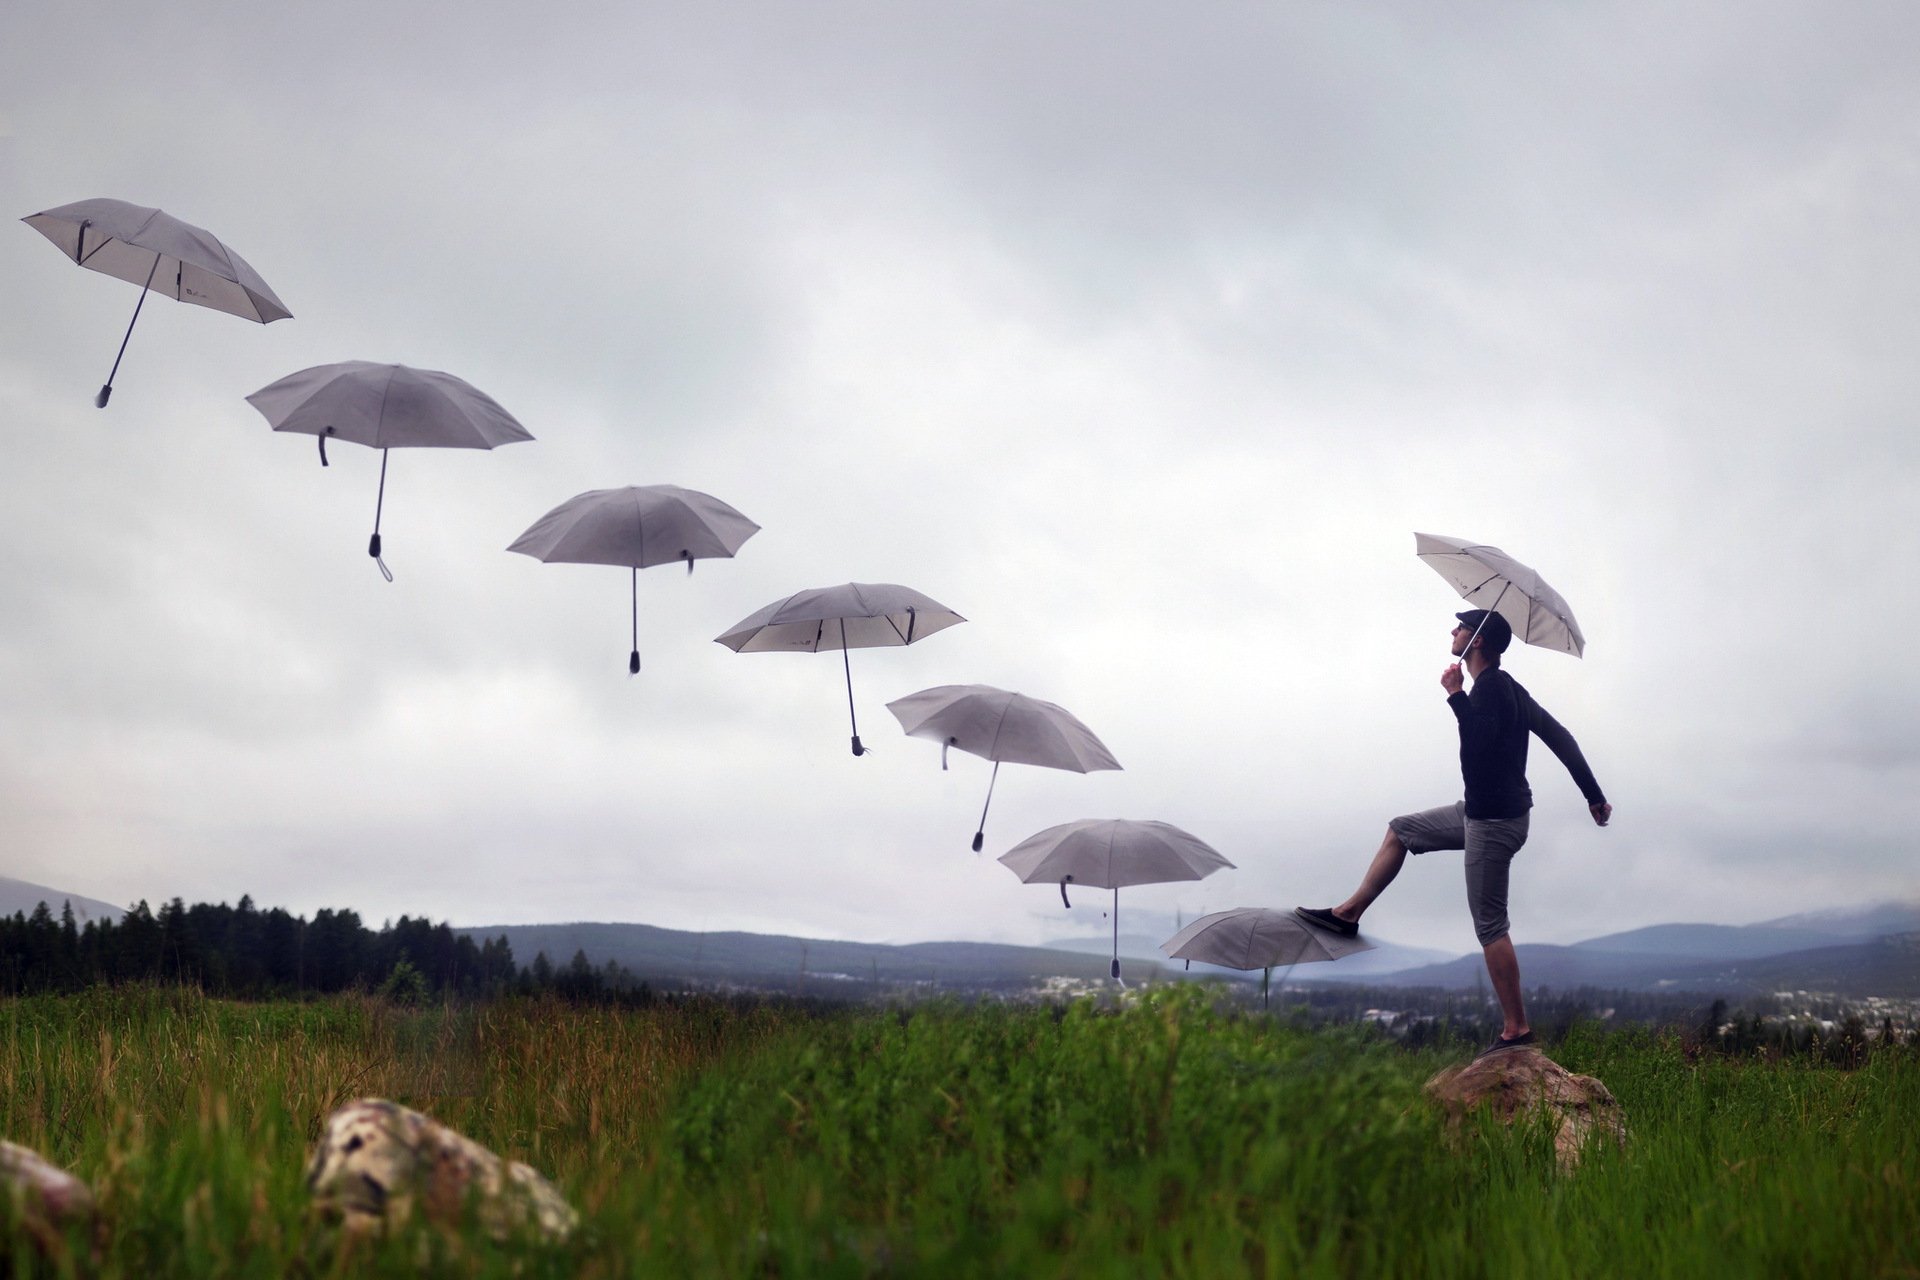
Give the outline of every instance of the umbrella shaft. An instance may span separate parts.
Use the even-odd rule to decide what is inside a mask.
[[[1510,581],[1503,584],[1501,591],[1496,597],[1494,605],[1486,611],[1486,615],[1476,627],[1461,655],[1463,662],[1467,652],[1471,650],[1473,642],[1478,639],[1487,621],[1497,610],[1507,591],[1512,585]]]
[[[994,785],[997,780],[997,774],[999,761],[995,761],[990,777],[990,781],[978,829],[983,832],[984,828],[984,823],[991,801]]]
[[[110,389],[133,329],[144,303],[144,299],[150,290],[151,282],[157,268],[160,258],[157,253],[130,322],[121,344],[105,387]]]
[[[388,450],[383,447],[381,467],[376,502],[376,516],[374,526],[374,533],[376,540],[379,533],[383,511],[384,497],[384,484],[387,472]]]

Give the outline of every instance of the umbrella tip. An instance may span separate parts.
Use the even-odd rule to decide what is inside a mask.
[[[104,384],[96,395],[95,406],[102,409],[106,407],[112,392],[112,384]]]

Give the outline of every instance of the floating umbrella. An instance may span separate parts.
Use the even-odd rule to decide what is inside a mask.
[[[1513,633],[1527,643],[1581,657],[1585,640],[1565,600],[1534,571],[1497,548],[1445,536],[1416,533],[1416,554],[1451,584],[1462,597],[1480,609],[1500,613],[1512,627]]]
[[[1330,961],[1374,947],[1357,937],[1346,938],[1309,926],[1292,913],[1260,908],[1236,908],[1206,915],[1186,926],[1160,947],[1163,953],[1190,963],[1196,961],[1242,970],[1263,969],[1262,995],[1265,1004],[1271,967],[1307,962]]]
[[[148,292],[159,292],[174,299],[229,313],[264,324],[292,315],[249,264],[211,234],[158,210],[103,197],[65,205],[21,219],[44,235],[77,264],[143,287],[108,379],[96,396],[96,406],[104,409],[111,395],[113,379]]]
[[[1114,890],[1112,977],[1121,976],[1117,952],[1119,887],[1132,885],[1198,880],[1234,864],[1191,834],[1164,822],[1117,819],[1101,820],[1087,819],[1054,826],[1024,840],[998,859],[1027,883],[1058,883],[1065,905],[1069,883]]]
[[[994,762],[986,800],[972,846],[977,853],[983,847],[985,818],[1001,762],[1028,764],[1082,773],[1123,768],[1086,725],[1056,704],[985,685],[937,685],[886,704],[908,735],[942,742],[941,767],[947,768],[947,748],[954,747]]]
[[[630,675],[640,670],[637,630],[637,572],[642,568],[685,560],[689,575],[697,558],[730,558],[760,527],[731,506],[710,495],[672,485],[650,485],[591,491],[580,494],[548,512],[507,549],[550,563],[575,563],[629,566],[632,572],[633,647],[629,664]]]
[[[847,651],[855,647],[906,646],[966,619],[916,590],[893,584],[849,584],[803,591],[760,609],[715,639],[736,652],[801,651],[842,651],[848,691],[853,756],[865,753],[858,734]]]
[[[495,401],[458,377],[441,372],[359,360],[307,368],[289,375],[245,397],[277,431],[312,434],[317,436],[321,466],[328,465],[326,442],[331,437],[380,449],[381,469],[374,528],[367,550],[389,582],[393,579],[381,556],[380,524],[383,508],[388,449],[397,447],[488,448],[534,438]]]

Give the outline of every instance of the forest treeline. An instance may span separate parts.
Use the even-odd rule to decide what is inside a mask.
[[[72,992],[98,983],[157,982],[194,985],[211,995],[248,999],[361,990],[379,992],[405,1000],[454,995],[477,998],[543,991],[588,998],[634,988],[631,975],[613,963],[595,969],[580,952],[568,964],[555,967],[542,952],[528,966],[518,966],[505,936],[479,942],[443,924],[405,916],[373,930],[352,910],[321,909],[310,919],[279,908],[260,910],[244,895],[236,906],[169,901],[155,914],[143,900],[117,920],[77,922],[69,903],[56,915],[44,901],[33,911],[0,918],[0,994],[16,995]]]

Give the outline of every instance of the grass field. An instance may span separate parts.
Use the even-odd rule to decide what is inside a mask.
[[[48,1260],[10,1231],[10,1272],[128,1277],[447,1275],[584,1276],[957,1274],[1011,1276],[1920,1276],[1920,1060],[1909,1050],[1882,1052],[1854,1071],[1809,1060],[1691,1060],[1671,1038],[1577,1028],[1551,1055],[1606,1082],[1624,1106],[1633,1134],[1626,1150],[1596,1149],[1576,1177],[1558,1176],[1545,1132],[1478,1126],[1451,1143],[1419,1090],[1430,1074],[1468,1051],[1411,1053],[1361,1030],[1315,1030],[1211,1008],[1203,991],[1170,989],[1123,1009],[975,1006],[839,1012],[702,1000],[623,1011],[529,1002],[416,1011],[365,998],[241,1005],[177,991],[125,989],[0,1003],[0,1136],[37,1148],[91,1181],[102,1196],[101,1226]],[[344,1242],[308,1211],[303,1162],[322,1118],[341,1101],[369,1094],[412,1104],[553,1178],[583,1214],[583,1231],[566,1245],[495,1244],[474,1233],[418,1225],[372,1242]]]

